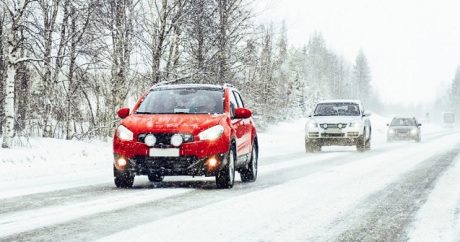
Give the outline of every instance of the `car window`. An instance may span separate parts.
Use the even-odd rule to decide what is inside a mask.
[[[415,124],[414,119],[408,118],[394,118],[391,123],[391,126],[415,126]]]
[[[235,91],[234,92],[235,96],[238,103],[238,106],[244,108],[244,103],[242,98],[239,92]]]
[[[355,103],[321,103],[316,106],[314,113],[314,116],[359,116],[360,114],[359,105]]]
[[[152,90],[146,97],[139,107],[136,113],[141,114],[175,114],[179,113],[186,114],[219,114],[223,113],[223,101],[222,103],[223,93],[222,89],[189,88],[178,88],[176,89],[166,89]]]
[[[234,117],[235,111],[238,106],[236,99],[233,93],[233,92],[228,93],[230,94],[230,111],[231,117]]]

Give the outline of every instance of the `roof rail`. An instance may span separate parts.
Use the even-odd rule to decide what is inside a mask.
[[[167,84],[169,83],[166,81],[163,81],[156,83],[151,86],[150,89],[152,89],[158,86],[168,85]]]

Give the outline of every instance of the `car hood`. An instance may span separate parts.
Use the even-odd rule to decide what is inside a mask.
[[[338,123],[348,123],[346,124],[353,122],[361,122],[362,120],[360,116],[314,116],[309,119],[316,122],[320,124],[325,123],[331,124]]]
[[[188,133],[196,135],[201,131],[216,125],[221,121],[224,116],[223,114],[219,115],[201,114],[133,114],[122,120],[121,124],[136,134],[145,133]]]

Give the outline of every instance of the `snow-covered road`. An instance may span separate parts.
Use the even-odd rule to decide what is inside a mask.
[[[259,177],[255,183],[245,184],[238,181],[232,190],[217,190],[213,178],[169,177],[162,183],[151,183],[144,177],[136,177],[134,189],[116,189],[112,182],[110,160],[96,164],[90,169],[75,170],[76,162],[64,163],[63,172],[58,176],[40,170],[39,175],[21,179],[17,172],[28,171],[27,165],[16,169],[20,164],[3,166],[16,174],[0,180],[0,240],[38,240],[79,241],[83,240],[124,241],[140,240],[149,241],[324,241],[336,240],[343,241],[392,241],[397,240],[460,241],[460,130],[444,130],[426,127],[422,143],[408,142],[385,143],[383,129],[375,132],[372,151],[360,154],[352,147],[327,147],[320,153],[310,154],[304,153],[302,139],[303,120],[272,127],[269,132],[260,134],[261,148]],[[104,158],[103,154],[94,155],[90,151],[81,159]],[[109,148],[95,149],[100,153],[111,152]],[[8,176],[8,172],[2,169],[1,175]]]

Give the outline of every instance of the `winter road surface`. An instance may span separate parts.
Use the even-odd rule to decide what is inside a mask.
[[[48,176],[0,182],[0,241],[50,241],[85,241],[89,240],[118,241],[302,241],[460,241],[460,132],[456,130],[426,130],[421,143],[409,142],[384,143],[383,131],[375,134],[372,151],[360,154],[353,147],[326,147],[321,153],[307,154],[303,151],[302,136],[302,121],[291,124],[299,126],[286,138],[283,130],[260,136],[272,141],[261,144],[259,179],[255,183],[243,184],[238,180],[232,190],[217,190],[212,178],[171,177],[162,183],[150,183],[145,177],[136,177],[134,189],[116,189],[112,183],[110,163],[88,172],[66,176]]]

